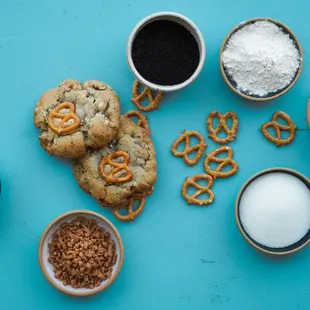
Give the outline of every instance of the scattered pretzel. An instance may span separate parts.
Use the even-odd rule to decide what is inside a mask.
[[[146,201],[145,197],[141,198],[141,197],[136,198],[133,196],[128,199],[128,204],[124,206],[120,207],[117,207],[113,208],[113,213],[116,218],[123,221],[134,221],[137,216],[142,212],[145,206]],[[120,209],[124,207],[127,207],[128,211],[129,212],[125,215],[124,215],[120,213]],[[135,202],[135,201],[139,201],[139,205],[137,209],[133,210],[133,209]]]
[[[113,213],[116,218],[123,221],[134,221],[137,216],[142,212],[145,206],[146,201],[145,197],[151,195],[153,192],[154,188],[152,188],[146,193],[136,193],[129,198],[127,203],[126,204],[119,207],[117,207],[113,208]],[[128,211],[126,215],[124,215],[120,213],[120,209],[124,207],[127,207]],[[139,201],[138,209],[134,210],[133,209],[135,202],[135,201]]]
[[[161,101],[163,96],[163,92],[162,91],[158,91],[156,97],[154,98],[152,93],[152,89],[148,87],[144,87],[143,91],[139,94],[139,89],[140,83],[137,79],[133,84],[132,93],[133,96],[131,100],[136,106],[139,109],[144,112],[148,112],[158,108],[158,105],[160,101]],[[149,104],[150,105],[146,106],[141,105],[141,101],[145,98],[149,98]]]
[[[234,112],[227,112],[223,114],[217,111],[213,111],[208,115],[207,122],[207,126],[209,133],[209,137],[213,139],[216,142],[220,144],[225,144],[235,139],[238,128],[238,117],[236,113]],[[221,130],[225,131],[227,135],[225,138],[221,138],[217,136],[218,134]],[[213,118],[219,118],[219,122],[216,127],[217,128],[213,128],[212,121],[213,123]],[[227,121],[227,119],[231,118],[232,120],[232,125],[231,130],[228,126]]]
[[[147,116],[144,115],[138,111],[134,110],[132,110],[127,112],[123,115],[129,118],[133,117],[137,117],[138,119],[137,123],[136,124],[141,127],[145,129],[150,133],[150,131],[148,123]]]
[[[80,118],[75,114],[75,106],[70,102],[64,102],[59,105],[53,110],[49,112],[48,119],[48,125],[56,134],[61,135],[70,133],[77,129],[80,126],[81,122]],[[56,125],[54,122],[54,119],[61,119],[60,123]],[[71,111],[67,112],[68,108]]]
[[[133,176],[132,170],[128,167],[128,166],[130,159],[129,154],[123,151],[117,151],[113,153],[112,153],[107,156],[103,157],[99,165],[99,172],[101,177],[108,183],[123,183],[132,180]],[[106,172],[105,174],[105,166],[108,165],[114,167],[114,169],[107,174]],[[116,174],[122,171],[126,171],[126,175],[124,176],[119,176],[121,177],[116,176]],[[123,158],[123,163],[115,162],[117,161],[114,160],[118,158]]]
[[[214,200],[214,194],[211,189],[212,186],[214,181],[212,177],[210,175],[204,174],[198,174],[191,177],[187,177],[185,182],[183,185],[182,190],[182,194],[185,199],[188,203],[189,204],[197,204],[201,206],[203,205],[207,205],[211,204]],[[193,195],[189,195],[188,196],[187,191],[190,186],[194,186],[197,190]],[[201,200],[197,198],[200,195],[205,193],[209,193],[209,198],[207,199],[203,199]],[[207,180],[208,182],[207,186],[203,186],[197,183],[198,180]]]
[[[213,177],[214,179],[219,178],[225,178],[234,175],[238,170],[238,165],[233,159],[233,151],[231,147],[227,146],[222,146],[209,153],[209,155],[208,153],[204,162],[204,166],[207,173]],[[218,165],[215,170],[211,170],[210,163],[213,162],[218,163]],[[216,156],[224,152],[227,152],[227,157],[225,158],[219,158]],[[225,166],[229,165],[233,168],[227,171],[222,171]]]
[[[189,165],[193,165],[197,163],[201,157],[207,145],[204,140],[204,139],[201,134],[196,131],[188,131],[186,130],[176,139],[171,148],[172,153],[176,156],[181,157],[183,157],[185,162]],[[192,137],[196,137],[199,141],[199,143],[192,146],[190,144],[190,138]],[[183,151],[177,151],[177,148],[181,142],[185,142],[185,147]],[[193,159],[189,159],[188,155],[196,150],[198,152],[197,153]]]
[[[144,193],[134,193],[134,195],[132,195],[136,198],[145,198],[143,197],[150,196],[154,191],[154,185],[148,192]]]
[[[262,125],[261,129],[264,136],[270,141],[276,144],[278,147],[281,146],[291,143],[295,137],[297,128],[294,123],[290,116],[285,113],[281,111],[278,111],[273,114],[271,122],[267,122]],[[281,138],[281,131],[289,131],[290,134],[288,138],[284,139]],[[276,136],[276,137],[272,136],[267,130],[271,127],[275,130]],[[277,118],[281,118],[287,122],[287,125],[284,125],[277,122]]]

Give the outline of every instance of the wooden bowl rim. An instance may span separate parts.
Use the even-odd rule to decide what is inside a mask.
[[[306,114],[308,126],[310,129],[310,99],[309,97],[306,109]]]

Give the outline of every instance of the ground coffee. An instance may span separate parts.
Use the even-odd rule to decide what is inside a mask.
[[[132,56],[134,64],[138,72],[147,80],[156,84],[163,85],[174,85],[182,83],[192,76],[198,66],[199,60],[199,50],[198,43],[190,32],[183,26],[175,22],[164,20],[160,20],[149,23],[138,32],[136,37],[133,42],[132,51]]]

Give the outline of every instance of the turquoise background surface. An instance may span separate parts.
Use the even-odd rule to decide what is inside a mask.
[[[0,134],[1,147],[0,158],[0,174],[3,185],[0,205],[0,310],[47,310],[51,309],[136,310],[175,309],[179,310],[218,309],[274,309],[309,309],[310,293],[310,247],[292,256],[279,259],[265,256],[250,247],[239,233],[234,217],[234,203],[238,190],[246,179],[261,169],[277,166],[290,167],[310,176],[309,151],[310,131],[299,131],[292,145],[278,149],[261,135],[259,128],[277,110],[283,110],[289,114],[300,128],[307,128],[305,111],[310,90],[310,44],[309,35],[310,5],[308,0],[219,0],[215,1],[195,0],[93,0],[89,1],[67,0],[0,0],[0,103],[1,111]],[[66,78],[103,80],[115,88],[121,99],[123,112],[135,107],[130,101],[133,78],[127,66],[125,55],[126,41],[132,29],[139,20],[148,14],[166,10],[174,11],[185,14],[199,26],[206,40],[207,56],[204,70],[196,82],[184,90],[166,97],[159,110],[148,113],[158,159],[158,178],[154,194],[148,199],[145,211],[135,223],[120,223],[106,210],[101,208],[91,197],[80,190],[73,177],[70,161],[51,157],[41,149],[37,138],[38,132],[33,123],[33,111],[37,100],[44,91],[55,86]],[[89,209],[103,214],[113,221],[122,235],[125,247],[125,258],[122,271],[115,283],[107,291],[90,298],[73,298],[60,293],[46,281],[40,270],[37,257],[39,238],[49,222],[62,213],[74,209]],[[297,35],[304,50],[305,67],[299,81],[289,93],[270,103],[250,103],[236,96],[224,83],[219,71],[218,56],[221,42],[232,27],[243,20],[258,16],[269,16],[286,23]],[[188,206],[181,196],[180,189],[185,177],[203,172],[203,160],[193,167],[186,166],[181,158],[172,157],[170,145],[183,129],[199,130],[206,138],[207,132],[205,123],[208,113],[213,110],[226,111],[233,110],[240,116],[240,128],[237,140],[231,144],[240,167],[239,173],[229,179],[217,181],[213,187],[217,199],[211,206],[203,208]],[[207,138],[209,152],[217,146]]]

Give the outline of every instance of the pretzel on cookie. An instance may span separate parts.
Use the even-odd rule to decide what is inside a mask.
[[[209,133],[209,137],[211,138],[216,142],[220,144],[225,144],[235,139],[238,128],[238,117],[236,113],[234,112],[227,112],[223,114],[217,111],[213,111],[208,115],[207,122],[207,126]],[[225,138],[222,138],[218,137],[218,133],[223,130],[226,134],[227,134]],[[218,117],[219,121],[219,122],[215,128],[213,126],[213,119]],[[230,117],[232,120],[232,126],[230,129],[227,123],[227,121]]]
[[[81,122],[80,118],[75,114],[75,107],[73,103],[69,102],[63,102],[54,109],[48,113],[48,124],[49,128],[57,134],[60,135],[71,133],[77,129],[80,126]],[[59,121],[57,125],[55,122],[55,119]]]
[[[211,204],[214,200],[215,196],[211,189],[212,186],[214,181],[212,177],[210,175],[206,174],[198,174],[191,177],[187,177],[185,182],[182,187],[182,194],[185,199],[188,203],[189,204],[196,204],[201,206],[203,205],[207,205]],[[208,199],[198,199],[197,197],[202,194],[206,193],[210,196],[209,197]],[[191,195],[188,195],[187,192],[189,187],[193,187],[197,190]],[[207,180],[208,184],[205,186],[201,185],[196,182],[200,180]]]
[[[120,220],[125,221],[134,221],[137,216],[142,212],[145,206],[146,200],[146,196],[150,196],[153,192],[153,188],[152,188],[146,193],[136,193],[131,196],[128,200],[126,204],[123,205],[118,207],[114,207],[112,210],[115,217]],[[127,209],[127,214],[122,214],[120,213],[120,209],[126,207]],[[134,211],[134,205],[136,201],[140,201],[138,206]]]
[[[291,117],[284,112],[280,111],[278,111],[273,114],[271,122],[267,122],[262,125],[261,130],[263,134],[267,139],[275,144],[279,147],[291,143],[295,137],[297,128],[294,123]],[[285,139],[284,140],[281,136],[281,131],[288,131],[290,136]],[[284,125],[277,122],[277,118],[281,118],[286,121],[287,125]],[[272,128],[275,130],[276,136],[271,135],[268,131],[268,128]]]
[[[132,180],[133,176],[132,170],[128,167],[129,161],[130,161],[130,157],[127,152],[121,151],[117,151],[113,153],[112,153],[107,156],[103,157],[99,165],[99,173],[102,178],[108,183],[122,183],[127,182]],[[105,166],[108,165],[112,167],[113,169],[107,173],[105,171]],[[115,161],[119,158],[123,158],[123,162],[122,163]],[[126,172],[125,176],[117,176],[122,172]]]
[[[130,110],[123,115],[128,118],[137,117],[138,119],[136,124],[141,127],[147,130],[148,133],[150,133],[150,128],[149,128],[147,116],[144,115],[138,111],[134,110]]]
[[[200,133],[196,131],[188,131],[186,130],[176,139],[171,148],[171,150],[174,155],[179,157],[183,157],[184,161],[189,165],[194,165],[198,162],[202,155],[207,145],[204,140],[204,139]],[[191,137],[195,137],[198,139],[199,143],[192,146],[191,147],[190,140]],[[185,144],[184,150],[180,151],[177,151],[178,146],[184,142]],[[189,159],[189,154],[196,151],[198,151],[193,159]]]
[[[225,178],[234,175],[238,170],[238,165],[233,159],[233,151],[231,147],[227,146],[221,146],[210,153],[206,155],[206,158],[204,162],[204,167],[207,173],[213,177],[214,179],[219,178]],[[216,156],[220,154],[225,152],[227,152],[227,157],[223,158],[220,158]],[[214,162],[218,164],[218,165],[215,170],[211,169],[211,162]],[[223,171],[223,169],[227,166],[231,166],[232,168],[231,169],[227,171]]]
[[[137,79],[133,84],[132,93],[132,97],[131,101],[135,104],[137,108],[144,112],[148,112],[158,108],[158,103],[162,100],[163,96],[163,92],[162,91],[158,91],[154,99],[152,92],[152,89],[148,87],[144,87],[143,91],[139,94],[139,89],[140,83]],[[150,99],[149,100],[149,105],[145,106],[141,105],[141,101],[146,98]]]

